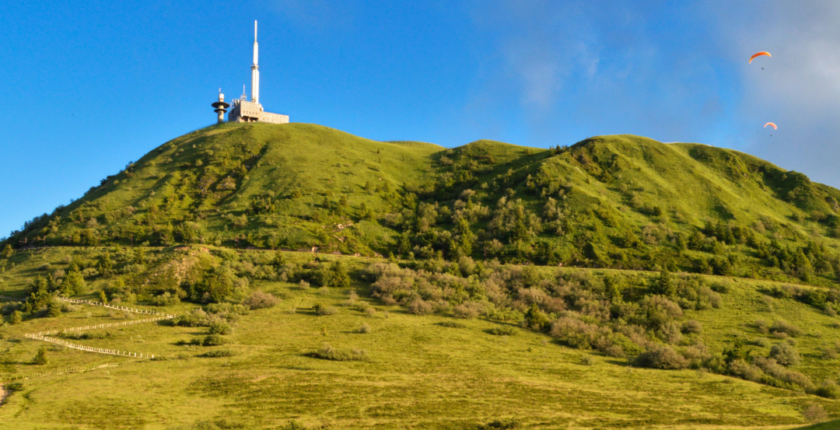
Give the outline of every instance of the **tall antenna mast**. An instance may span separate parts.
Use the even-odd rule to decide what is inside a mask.
[[[253,54],[252,77],[252,102],[259,103],[259,81],[258,58],[257,28],[257,22],[255,19],[255,38],[253,48]]]

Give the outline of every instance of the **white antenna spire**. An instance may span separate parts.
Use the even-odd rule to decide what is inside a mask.
[[[259,81],[258,58],[257,28],[257,22],[255,19],[255,39],[253,47],[253,54],[252,77],[252,94],[251,101],[255,103],[259,103]]]

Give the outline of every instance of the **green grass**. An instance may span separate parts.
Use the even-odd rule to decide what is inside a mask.
[[[840,420],[828,422],[816,424],[810,426],[797,428],[796,430],[833,430],[840,429]]]
[[[0,258],[0,295],[23,298],[31,281],[78,264],[88,280],[84,298],[94,299],[117,278],[98,274],[106,249],[142,308],[151,306],[151,293],[166,286],[170,272],[186,276],[202,264],[233,267],[239,282],[227,299],[238,304],[256,289],[281,297],[280,305],[241,316],[224,345],[202,346],[208,328],[143,324],[93,331],[77,344],[155,354],[156,361],[139,361],[48,346],[48,365],[29,364],[43,343],[22,337],[26,333],[143,318],[96,307],[82,307],[54,318],[27,317],[20,325],[0,325],[0,377],[52,372],[51,376],[30,379],[0,407],[0,422],[15,428],[203,428],[201,423],[228,420],[245,428],[277,428],[294,421],[311,428],[492,428],[515,422],[522,428],[788,428],[804,425],[802,410],[818,403],[835,418],[840,412],[838,401],[695,370],[665,371],[630,367],[629,360],[565,347],[546,334],[484,319],[453,319],[451,311],[420,317],[370,298],[370,282],[360,276],[377,254],[424,257],[437,253],[454,262],[467,255],[489,265],[494,257],[508,264],[543,265],[536,272],[579,273],[596,279],[620,274],[631,280],[629,288],[648,291],[653,269],[705,273],[704,263],[730,261],[732,278],[701,275],[706,285],[726,284],[722,307],[686,312],[681,321],[695,319],[703,325],[698,337],[713,355],[745,342],[756,356],[766,356],[776,339],[760,330],[754,322],[784,320],[804,330],[796,339],[803,361],[793,368],[815,381],[840,380],[839,359],[823,357],[823,350],[840,346],[839,302],[833,299],[825,310],[790,299],[773,299],[759,291],[780,282],[806,283],[828,292],[840,279],[840,191],[743,153],[696,144],[666,144],[631,135],[597,136],[569,147],[545,150],[483,140],[449,150],[424,142],[376,142],[317,125],[228,124],[201,129],[165,143],[68,206],[36,220],[4,242],[19,248],[10,258]],[[346,288],[305,287],[274,276],[256,276],[275,254],[246,247],[308,251],[317,245],[320,260],[342,260],[354,275],[355,304]],[[284,257],[302,271],[313,254],[284,252]],[[743,236],[728,241],[705,229],[708,223]],[[679,244],[701,230],[709,236],[688,249]],[[183,315],[198,306],[187,301],[164,310]],[[55,372],[106,364],[116,367],[60,375]],[[781,260],[776,268],[765,254],[770,250]]]
[[[377,142],[313,124],[231,124],[199,130],[165,143],[72,204],[30,224],[8,243],[64,245],[205,243],[234,247],[309,249],[315,245],[323,252],[367,255],[401,253],[401,235],[408,235],[408,248],[419,255],[436,251],[453,260],[464,253],[483,258],[495,238],[503,248],[489,253],[506,262],[654,270],[667,264],[676,270],[703,273],[705,263],[728,256],[732,263],[731,275],[828,286],[838,284],[840,268],[840,191],[740,152],[696,144],[665,144],[637,136],[623,135],[593,137],[557,152],[483,140],[452,149],[421,142]],[[455,248],[461,232],[454,218],[462,191],[476,192],[470,200],[486,209],[466,218],[475,240],[470,248]],[[710,223],[742,230],[746,236],[724,244],[722,236],[687,250],[677,245]],[[762,252],[774,243],[790,250],[776,267]],[[513,195],[507,200],[522,208],[508,214],[507,225],[491,222],[495,218],[504,219],[500,198]],[[541,227],[522,232],[518,226],[533,214]],[[437,204],[436,217],[420,210],[417,203]],[[800,247],[809,263],[794,260]],[[560,212],[546,209],[552,198]]]
[[[51,427],[168,429],[206,421],[227,419],[249,428],[276,428],[294,420],[306,426],[328,424],[335,428],[473,428],[499,420],[515,419],[524,428],[789,428],[804,424],[801,412],[808,404],[820,404],[831,414],[840,414],[840,402],[695,370],[667,371],[629,367],[625,360],[561,346],[543,334],[516,328],[516,336],[494,336],[488,332],[510,326],[481,319],[457,320],[441,315],[417,316],[366,298],[367,284],[355,283],[359,303],[367,303],[378,311],[371,317],[358,306],[348,306],[349,289],[302,288],[296,283],[253,281],[250,287],[284,298],[278,306],[251,312],[236,323],[228,344],[220,347],[189,346],[190,339],[204,339],[208,328],[142,324],[107,330],[111,335],[76,343],[155,354],[165,360],[133,362],[122,358],[55,348],[48,350],[49,365],[35,366],[28,363],[44,343],[21,338],[22,333],[123,320],[123,316],[98,307],[87,307],[53,318],[39,318],[0,328],[0,375],[11,375],[111,363],[122,365],[88,372],[24,380],[24,391],[13,394],[0,409],[0,422],[19,429]],[[830,325],[837,320],[791,300],[774,300],[772,312],[756,289],[765,281],[731,280],[721,308],[687,315],[704,323],[703,339],[711,349],[719,351],[737,337],[758,337],[750,325],[756,318],[783,318],[806,330],[798,341],[805,360],[797,369],[817,380],[840,377],[836,360],[823,360],[817,352],[822,345],[840,341],[840,332]],[[0,294],[11,295],[46,261],[60,268],[63,248],[17,254],[15,268],[4,273]],[[368,356],[362,361],[324,360],[308,356],[326,343],[339,351],[365,350]],[[337,314],[318,316],[311,308],[317,303],[338,308]],[[351,268],[363,267],[371,259],[342,257]],[[185,302],[166,311],[183,314],[196,306]],[[308,254],[288,253],[287,258],[301,262],[313,258]],[[92,281],[90,297],[105,281]],[[372,332],[363,335],[356,329],[366,323]],[[99,251],[74,249],[81,256]]]

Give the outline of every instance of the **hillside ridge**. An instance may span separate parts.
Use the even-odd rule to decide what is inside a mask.
[[[315,124],[283,124],[227,124],[213,126],[170,140],[87,192],[82,198],[35,219],[5,241],[12,246],[64,245],[205,243],[233,247],[308,249],[364,255],[391,254],[412,258],[495,258],[507,262],[657,270],[661,266],[680,271],[754,277],[828,285],[836,284],[840,270],[840,217],[840,190],[810,181],[804,174],[784,169],[745,153],[696,143],[664,143],[634,135],[595,136],[568,146],[540,149],[482,139],[451,149],[424,142],[378,142]]]

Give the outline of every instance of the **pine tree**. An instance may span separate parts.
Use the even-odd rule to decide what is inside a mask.
[[[336,261],[331,267],[330,282],[331,286],[339,288],[350,287],[350,278],[346,270],[340,261]]]
[[[6,244],[3,249],[0,253],[0,257],[8,259],[9,258],[14,254],[14,250],[10,244]]]
[[[11,315],[11,319],[10,323],[13,325],[19,324],[22,322],[23,318],[22,319],[22,314],[20,311],[16,310]]]
[[[48,305],[48,316],[51,317],[57,317],[61,315],[61,305],[58,303],[54,302],[50,302]]]
[[[676,286],[675,286],[670,273],[667,268],[668,267],[663,267],[660,274],[657,284],[658,293],[670,297],[676,296]]]
[[[47,351],[45,347],[41,347],[38,351],[36,355],[33,360],[33,364],[38,365],[44,365],[48,364]]]
[[[61,291],[62,289],[63,294],[68,296],[72,295],[76,295],[84,293],[86,289],[86,284],[84,278],[78,270],[73,270],[71,269],[62,284]]]

